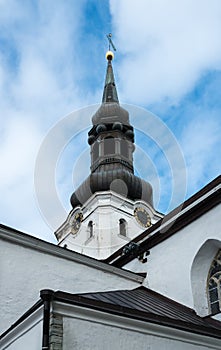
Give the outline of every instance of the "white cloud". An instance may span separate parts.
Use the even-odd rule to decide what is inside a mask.
[[[0,1],[0,38],[1,42],[0,53],[0,103],[1,107],[0,146],[1,171],[0,178],[1,199],[0,200],[1,222],[21,230],[28,231],[37,236],[51,240],[49,234],[50,230],[44,222],[38,210],[34,195],[34,169],[36,157],[40,146],[45,134],[58,118],[82,104],[83,98],[79,95],[76,80],[81,74],[80,60],[74,65],[72,61],[74,48],[79,38],[78,32],[81,24],[81,17],[84,1],[77,2],[73,8],[72,0],[60,3],[52,1],[29,2],[25,4],[10,0],[8,1]]]
[[[20,119],[17,115],[13,118],[7,123],[7,129],[2,131],[1,141],[0,156],[2,166],[0,174],[0,185],[4,188],[7,184],[11,184],[16,178],[16,181],[24,176],[27,172],[27,168],[31,163],[33,166],[34,160],[33,154],[35,154],[40,142],[41,138],[36,127],[33,122],[30,121],[23,116]]]
[[[219,175],[220,171],[220,137],[221,131],[220,116],[217,116],[216,112],[206,111],[199,108],[195,113],[195,118],[184,127],[181,140],[182,147],[186,158],[188,178],[191,185],[189,189],[189,194],[193,194],[197,189],[207,182],[208,174],[213,178]]]
[[[1,223],[3,223],[21,230],[32,232],[39,237],[42,235],[47,234],[49,230],[44,224],[39,215],[34,201],[33,182],[33,172],[36,155],[42,136],[34,122],[29,120],[26,116],[13,115],[9,121],[1,131],[0,150],[1,167],[0,178],[0,185],[1,199],[0,203],[1,213]]]
[[[111,10],[113,17],[115,35],[119,50],[127,55],[119,69],[123,88],[122,97],[132,102],[145,105],[166,100],[170,103],[175,103],[193,88],[200,76],[208,70],[221,69],[221,43],[220,39],[221,27],[220,15],[221,11],[221,2],[217,0],[187,0],[183,1],[171,0],[140,0],[136,2],[128,0],[110,0]]]

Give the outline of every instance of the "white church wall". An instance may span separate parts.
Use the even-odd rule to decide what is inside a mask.
[[[221,340],[201,335],[193,334],[167,327],[131,319],[87,309],[81,310],[80,308],[74,307],[65,312],[63,318],[63,350],[68,350],[72,349],[85,350],[91,349],[102,350],[104,349],[109,350],[113,349],[118,350],[126,349],[131,350],[137,349],[144,350],[162,349],[167,350],[193,350],[220,349],[221,344]]]
[[[196,307],[196,311],[200,314],[202,310],[199,305],[203,305],[204,313],[209,311],[205,301],[205,284],[202,292],[202,283],[205,283],[205,271],[206,267],[204,263],[204,281],[196,272],[200,267],[200,259],[194,261],[200,248],[209,240],[215,240],[217,248],[221,245],[221,230],[220,213],[221,205],[215,207],[179,231],[169,238],[152,248],[146,264],[139,263],[137,259],[125,266],[128,270],[139,271],[144,270],[148,273],[144,284],[148,287],[152,289],[192,308]],[[206,257],[207,263],[207,274],[213,257],[214,250],[211,250],[210,257]],[[204,292],[204,298],[201,297]],[[195,301],[201,296],[197,302]],[[191,277],[192,270],[192,279]]]
[[[12,325],[19,317],[39,299],[39,294],[40,290],[45,289],[61,290],[73,293],[114,290],[121,289],[130,289],[138,287],[143,279],[133,275],[132,277],[119,270],[108,266],[102,270],[101,263],[93,261],[90,266],[90,258],[79,257],[79,262],[71,260],[70,256],[73,257],[75,253],[66,251],[63,249],[41,241],[38,241],[29,237],[29,244],[33,243],[33,248],[21,245],[18,238],[17,244],[3,240],[0,241],[1,245],[0,266],[0,308],[2,317],[0,317],[0,334]],[[55,249],[64,252],[64,257],[60,257],[55,254],[49,253],[50,249]],[[45,251],[40,251],[38,245],[43,247],[45,243]],[[123,275],[119,275],[114,270],[118,270]],[[87,265],[84,261],[85,259],[89,261]]]
[[[42,308],[36,311],[36,312],[26,319],[0,341],[0,349],[5,350],[37,350],[41,349],[42,345],[42,335],[43,323],[42,319],[43,315],[43,311]]]
[[[217,206],[190,224],[185,227],[177,233],[152,249],[149,257],[147,266],[148,270],[148,279],[149,287],[156,290],[161,293],[188,306],[193,308],[194,304],[192,291],[191,270],[194,259],[200,247],[209,239],[214,239],[221,242],[221,224],[219,219],[220,215],[220,206]],[[196,285],[199,281],[199,276],[195,276],[198,280],[194,282],[193,293],[197,290]],[[207,273],[211,265],[208,264]],[[214,256],[211,256],[211,262],[212,260]]]

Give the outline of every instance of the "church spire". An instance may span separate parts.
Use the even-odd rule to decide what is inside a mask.
[[[114,57],[114,55],[112,51],[108,51],[106,54],[106,57],[108,61],[107,69],[106,74],[105,84],[103,94],[102,103],[115,102],[119,103],[116,86],[115,83],[113,69],[112,64],[112,60]]]
[[[102,103],[92,118],[92,127],[88,133],[88,141],[91,151],[91,172],[88,177],[71,196],[71,203],[73,208],[83,204],[95,193],[100,193],[106,191],[114,191],[121,195],[126,187],[127,189],[127,198],[131,200],[143,200],[152,206],[152,188],[150,184],[134,175],[133,160],[133,153],[135,148],[134,143],[134,133],[133,126],[130,124],[128,111],[121,107],[118,100],[112,65],[113,52],[108,51],[106,55],[108,62],[103,95]],[[121,184],[124,183],[123,187],[119,185],[113,190],[113,183]]]
[[[88,142],[90,146],[91,164],[89,175],[72,194],[71,199],[72,210],[64,224],[55,233],[60,245],[79,252],[101,259],[107,258],[118,246],[122,246],[125,242],[125,238],[131,240],[135,235],[140,224],[139,232],[150,224],[150,218],[157,219],[153,207],[152,188],[149,183],[135,175],[133,166],[134,138],[134,129],[130,123],[128,111],[120,105],[117,94],[112,65],[113,53],[109,50],[106,55],[107,67],[102,102],[92,118],[92,126],[88,133]],[[108,39],[114,51],[114,47],[109,34]]]

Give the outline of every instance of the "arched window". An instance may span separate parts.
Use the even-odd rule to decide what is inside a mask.
[[[104,155],[115,154],[115,139],[112,137],[108,137],[104,139]]]
[[[89,221],[88,226],[88,238],[92,238],[93,236],[93,221]]]
[[[208,295],[210,310],[212,315],[219,313],[221,310],[221,250],[219,250],[211,265],[208,276]]]
[[[119,234],[126,237],[127,233],[127,224],[125,219],[120,219],[119,222]]]

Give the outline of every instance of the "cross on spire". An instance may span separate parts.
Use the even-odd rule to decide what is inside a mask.
[[[111,40],[112,34],[110,33],[106,35],[107,38],[109,42],[109,50],[110,52],[110,48],[111,46],[113,50],[116,51],[116,48],[113,43],[112,38]]]

